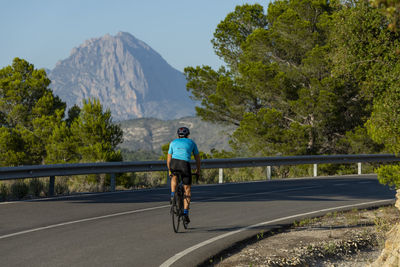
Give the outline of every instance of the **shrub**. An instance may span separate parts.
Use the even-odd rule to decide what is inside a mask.
[[[6,184],[2,183],[0,185],[0,196],[2,201],[6,201],[8,199],[9,195],[9,188]]]
[[[18,180],[11,185],[11,196],[14,198],[21,199],[28,195],[29,190],[29,186],[22,180]]]
[[[29,192],[34,196],[39,197],[41,194],[44,188],[44,185],[42,181],[38,179],[31,179],[29,182]]]
[[[56,179],[55,188],[55,194],[59,195],[68,194],[70,193],[68,183],[68,177],[61,177]]]
[[[125,188],[131,188],[135,186],[135,183],[137,179],[135,173],[122,173],[124,174],[116,175],[116,185]],[[110,180],[111,179],[106,180],[109,182]]]
[[[394,187],[397,189],[400,189],[400,165],[396,164],[397,165],[385,165],[380,167],[376,169],[377,176],[380,183]]]

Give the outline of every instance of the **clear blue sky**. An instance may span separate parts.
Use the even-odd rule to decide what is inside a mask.
[[[53,69],[57,61],[67,58],[73,48],[78,46],[88,39],[100,37],[108,33],[114,35],[120,31],[128,32],[149,45],[161,55],[172,66],[181,71],[187,66],[209,65],[216,69],[223,64],[215,54],[210,41],[219,22],[225,18],[228,13],[234,11],[236,5],[260,3],[266,11],[270,0],[132,0],[0,0],[0,68],[11,64],[14,57],[19,57],[25,59],[39,68],[46,68]]]

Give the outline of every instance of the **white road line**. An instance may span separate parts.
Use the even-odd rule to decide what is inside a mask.
[[[100,216],[89,218],[83,219],[67,222],[36,228],[18,232],[1,236],[0,235],[0,240],[3,239],[16,236],[34,232],[50,229],[68,225],[80,223],[85,222],[114,217],[131,214],[147,211],[149,211],[163,208],[170,207],[170,205],[163,205],[165,206],[161,206],[155,207],[142,209],[123,212]]]
[[[51,225],[46,226],[22,231],[0,236],[0,240],[12,237],[30,233],[44,230],[51,229],[68,225],[97,220],[109,218],[126,215],[142,212],[165,208],[171,205],[164,205],[162,206],[142,209],[123,212],[112,214],[83,219],[72,221]],[[227,199],[240,197],[257,195],[268,194],[278,193],[292,191],[308,189],[318,188],[322,186],[312,186],[310,187],[305,187],[289,189],[279,190],[267,192],[252,193],[225,197],[215,198],[204,200],[193,202],[191,203],[193,204],[197,203],[202,202]],[[249,230],[249,227],[245,228]]]
[[[322,212],[326,212],[360,206],[364,205],[375,204],[395,200],[393,199],[385,199],[387,200],[382,200],[362,203],[331,208],[323,209],[315,211],[284,217],[273,220],[260,223],[246,227],[233,231],[220,235],[202,242],[191,247],[183,251],[178,253],[160,265],[160,267],[166,267],[170,266],[181,258],[192,252],[197,249],[229,236],[251,229],[286,220],[291,219],[302,216],[306,216],[311,215]]]
[[[66,222],[52,225],[31,229],[26,230],[6,235],[0,236],[0,240],[11,237],[30,233],[54,228],[68,225],[91,221],[119,216],[148,211],[169,207],[171,205],[165,205],[161,206],[136,210],[123,212],[95,217]],[[202,201],[192,202],[192,204],[208,201],[219,200],[241,197],[255,195],[276,193],[290,191],[300,190],[312,188],[316,187],[304,187],[302,188],[298,188],[282,190],[276,190],[276,191],[256,193],[242,194],[243,195],[238,194],[234,196],[215,198],[204,200]]]

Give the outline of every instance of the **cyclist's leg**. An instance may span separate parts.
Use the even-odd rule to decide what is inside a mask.
[[[171,192],[175,192],[177,184],[177,176],[174,174],[172,174],[171,181]]]
[[[184,209],[188,210],[190,206],[191,194],[191,185],[184,185],[185,194]]]
[[[184,187],[185,194],[184,203],[184,212],[187,216],[189,207],[191,194],[190,186],[192,182],[190,162],[179,160],[172,159],[171,163],[171,169],[179,170],[180,175],[179,179],[183,179],[182,180]],[[173,169],[172,167],[173,165],[174,167]]]
[[[190,206],[191,196],[191,190],[192,178],[190,164],[188,163],[185,169],[184,177],[183,179],[185,194],[184,209],[187,210],[188,210]]]
[[[177,186],[178,181],[176,172],[179,171],[179,165],[177,165],[177,161],[174,159],[171,160],[171,165],[170,167],[172,172],[171,177],[171,197],[174,194]]]

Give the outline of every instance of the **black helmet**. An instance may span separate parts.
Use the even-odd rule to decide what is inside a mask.
[[[179,137],[187,137],[190,133],[189,129],[186,127],[180,127],[179,129],[178,127],[177,133]]]

